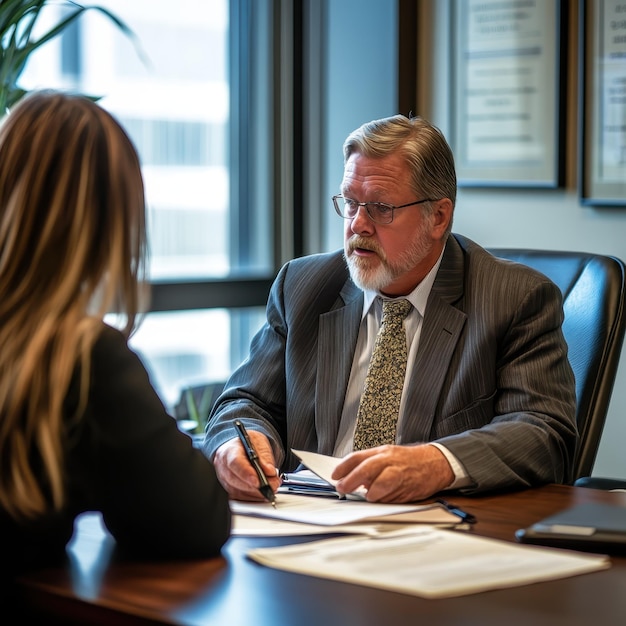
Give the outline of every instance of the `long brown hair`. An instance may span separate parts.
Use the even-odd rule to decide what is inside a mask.
[[[115,310],[125,315],[124,331],[128,337],[135,326],[146,246],[144,189],[137,151],[119,123],[105,110],[87,98],[43,90],[23,98],[6,117],[0,127],[0,505],[15,518],[34,518],[51,509],[59,509],[64,504],[64,433],[69,419],[79,419],[87,400],[90,354],[106,313]],[[64,416],[64,401],[77,366],[81,371],[78,415]]]

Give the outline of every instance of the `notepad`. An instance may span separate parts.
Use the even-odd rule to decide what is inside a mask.
[[[536,544],[591,552],[613,554],[626,554],[626,507],[601,503],[586,503],[573,506],[541,520],[527,528],[518,530],[515,537],[519,542]]]

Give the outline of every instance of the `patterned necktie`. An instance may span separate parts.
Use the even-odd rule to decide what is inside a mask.
[[[393,444],[396,440],[396,429],[407,362],[407,351],[406,334],[402,324],[411,309],[411,303],[405,299],[383,301],[383,315],[370,362],[358,411],[354,440],[354,450],[365,449],[384,444]]]

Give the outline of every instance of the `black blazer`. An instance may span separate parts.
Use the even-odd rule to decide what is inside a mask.
[[[67,463],[68,502],[63,511],[31,523],[16,523],[0,508],[0,568],[7,579],[20,571],[52,562],[64,557],[65,546],[72,534],[75,516],[84,511],[102,511],[104,521],[118,543],[117,549],[137,557],[164,558],[200,558],[216,556],[228,537],[230,530],[230,513],[227,494],[218,481],[213,466],[200,450],[194,448],[190,437],[179,431],[175,421],[167,412],[150,383],[148,373],[135,353],[129,349],[122,334],[106,325],[92,350],[91,383],[86,414],[74,425],[68,418]],[[66,402],[67,416],[73,415],[78,400],[76,376]]]

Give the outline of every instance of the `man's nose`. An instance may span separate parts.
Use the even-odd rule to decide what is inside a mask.
[[[374,223],[367,211],[366,206],[362,205],[359,205],[356,213],[350,221],[350,226],[353,233],[358,234],[365,232],[373,232],[374,228]]]

